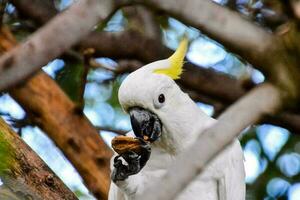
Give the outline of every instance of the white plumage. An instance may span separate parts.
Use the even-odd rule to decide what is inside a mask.
[[[168,75],[152,73],[155,69],[168,68],[171,62],[167,59],[149,64],[132,73],[125,79],[120,88],[119,93],[119,100],[122,106],[125,111],[132,107],[138,106],[151,111],[159,117],[162,123],[163,130],[161,138],[152,144],[151,156],[146,165],[138,174],[130,176],[125,180],[112,183],[109,194],[109,200],[135,200],[136,195],[144,192],[151,183],[160,179],[165,173],[168,168],[180,153],[190,146],[202,132],[216,122],[214,119],[208,116],[192,101],[188,95],[181,91],[175,82]],[[189,184],[176,200],[245,200],[245,192],[243,154],[239,141],[235,140],[232,144],[212,161],[203,172],[201,176],[195,177],[194,181]],[[166,100],[162,105],[157,102],[157,98],[159,94],[164,94]],[[133,131],[127,134],[134,136]],[[197,159],[191,155],[189,159]]]

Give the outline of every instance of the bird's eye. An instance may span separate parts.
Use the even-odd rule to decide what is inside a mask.
[[[165,102],[165,98],[164,94],[160,94],[158,98],[159,103],[164,103]]]
[[[153,104],[155,109],[159,109],[165,105],[166,101],[166,95],[165,97],[166,93],[165,92],[160,90],[161,91],[159,91],[155,94],[152,96],[154,97],[153,100]]]

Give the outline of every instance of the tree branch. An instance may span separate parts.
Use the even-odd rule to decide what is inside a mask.
[[[144,4],[156,10],[163,11],[185,23],[199,29],[204,33],[222,44],[231,51],[240,55],[251,63],[258,66],[262,67],[272,61],[268,56],[260,56],[271,52],[271,47],[273,47],[275,38],[270,34],[264,30],[236,12],[227,9],[209,0],[196,1],[192,0],[183,1],[177,0],[168,0],[164,1],[156,0],[149,0],[143,1],[137,0],[138,3]]]
[[[259,86],[250,92],[232,106],[223,114],[220,117],[215,125],[202,133],[197,139],[192,146],[180,155],[171,166],[165,176],[156,183],[150,186],[145,193],[140,195],[138,199],[150,200],[157,199],[171,200],[175,198],[198,174],[202,172],[207,163],[209,162],[228,145],[231,144],[232,140],[239,135],[240,132],[248,126],[258,121],[266,114],[273,114],[281,107],[281,96],[279,90],[270,84],[266,84]],[[194,159],[190,159],[190,155],[193,155]]]
[[[126,58],[137,59],[144,63],[148,63],[157,60],[169,57],[173,52],[173,51],[164,46],[158,41],[146,37],[135,31],[127,31],[119,33],[107,33],[103,32],[99,33],[93,32],[84,40],[78,45],[82,48],[87,48],[89,47],[95,49],[95,56],[108,57],[116,59],[122,59]],[[242,82],[227,75],[215,71],[211,69],[206,69],[196,65],[191,62],[187,62],[184,67],[186,69],[178,83],[189,91],[195,91],[193,95],[194,99],[203,99],[203,96],[206,96],[206,100],[213,99],[213,102],[206,101],[205,103],[215,103],[215,101],[221,102],[225,108],[247,93],[248,89],[243,86]],[[283,112],[282,114],[266,118],[265,123],[269,123],[281,126],[288,129],[296,134],[300,134],[300,119],[298,115],[287,112]],[[137,64],[132,64],[130,65],[121,65],[123,67],[115,69],[121,73],[131,72],[138,69],[141,65]],[[279,71],[278,74],[283,75]]]
[[[97,130],[102,131],[106,131],[113,132],[119,135],[126,135],[127,132],[122,130],[112,128],[108,127],[96,127]]]
[[[37,24],[42,25],[44,24],[58,13],[54,5],[50,4],[46,1],[42,0],[9,0],[17,9],[19,14],[23,17],[29,17],[34,20]]]
[[[153,61],[169,57],[174,52],[161,44],[163,43],[147,37],[135,31],[126,31],[119,33],[107,33],[103,32],[99,33],[94,32],[89,35],[89,37],[82,41],[78,46],[84,49],[91,48],[95,49],[95,56],[108,57],[118,59],[137,59],[145,63],[153,62]],[[213,70],[200,67],[188,61],[185,65],[185,71],[179,81],[180,84],[187,88],[192,89],[198,92],[212,97],[216,97],[223,100],[224,102],[231,103],[243,95],[246,91],[237,80],[232,78],[225,74],[217,73]],[[134,65],[128,70],[131,71],[136,70],[138,65]]]
[[[34,152],[29,146],[24,143],[20,137],[9,128],[2,118],[0,118],[0,155],[1,159],[0,170],[1,179],[8,188],[22,199],[34,199],[65,200],[65,199],[72,200],[76,200],[77,198],[64,184]]]
[[[116,59],[137,59],[145,63],[148,63],[159,59],[163,59],[172,54],[172,51],[164,46],[159,41],[147,37],[135,31],[127,31],[120,33],[107,33],[103,32],[99,33],[95,32],[90,33],[88,37],[84,38],[77,46],[82,49],[89,48],[95,49],[95,56],[115,58]],[[234,102],[239,98],[244,95],[247,91],[238,80],[232,78],[209,69],[204,69],[190,62],[185,65],[186,70],[179,82],[186,89],[195,91],[193,97],[197,99],[202,99],[206,96],[205,100],[213,99],[222,103],[225,107]],[[270,117],[264,121],[270,123],[284,127],[296,133],[300,133],[300,121],[298,121],[299,116],[291,113],[284,113],[276,116]],[[36,21],[37,19],[43,17],[35,17],[38,13],[35,8],[39,8],[40,10],[44,10],[43,14],[47,14],[49,18],[53,15],[51,11],[50,12],[45,9],[42,4],[32,0],[28,0],[31,2],[30,5],[27,0],[11,0],[18,9],[25,15]],[[259,29],[256,25],[253,25],[238,14],[229,10],[230,16],[235,15],[241,23],[246,23],[248,28],[255,27],[254,30]],[[214,15],[216,6],[224,15],[229,11],[209,1],[209,8],[213,9],[210,15]],[[138,65],[127,65],[128,69],[122,68],[120,73],[129,72],[138,69]],[[256,52],[258,57],[268,57],[265,53],[260,54],[259,52],[249,49],[249,52]],[[180,14],[181,18],[191,13],[184,12],[183,14]],[[267,48],[268,44],[264,42],[257,45],[267,45],[263,48]],[[233,28],[230,30],[236,32],[237,28]],[[266,36],[265,32],[261,30],[262,35]],[[211,26],[211,24],[206,23],[203,25]],[[246,35],[244,35],[244,40],[247,40]],[[244,43],[239,43],[243,48]],[[266,35],[273,37],[270,33]],[[24,4],[28,4],[27,6],[23,6]],[[201,7],[198,9],[206,9]],[[219,19],[218,14],[216,19]],[[256,41],[252,44],[255,45]],[[231,49],[229,43],[229,49]],[[219,36],[220,38],[223,33]]]
[[[83,114],[79,107],[72,102],[52,79],[43,72],[40,72],[25,83],[9,91],[10,95],[24,108],[29,115],[32,121],[44,130],[48,135],[63,152],[78,171],[82,177],[86,185],[97,199],[107,199],[109,183],[110,182],[109,173],[110,175],[109,164],[110,158],[112,154],[111,150],[108,148],[100,137],[98,132],[87,119]],[[9,30],[2,27],[0,34],[0,49],[5,52],[17,44]]]
[[[95,196],[96,198],[103,199],[107,198],[110,179],[109,178],[110,171],[109,168],[109,161],[112,154],[110,150],[103,141],[96,130],[83,114],[81,110],[65,95],[51,78],[44,73],[40,72],[21,86],[13,89],[9,92],[12,96],[26,111],[35,124],[42,128],[62,151],[75,167],[83,179],[86,185]]]
[[[126,58],[126,59],[131,58],[138,59],[146,63],[165,58],[173,53],[171,50],[162,45],[160,41],[147,37],[136,31],[129,30],[121,33],[117,33],[93,32],[91,33],[79,43],[78,47],[82,49],[92,48],[95,49],[95,56],[107,57],[119,59]],[[213,97],[218,96],[218,98],[222,98],[223,101],[231,103],[236,100],[245,93],[244,89],[238,84],[236,80],[233,80],[224,75],[219,74],[215,76],[213,71],[201,68],[189,62],[186,66],[187,69],[180,81],[185,87],[194,89],[198,92],[212,95]],[[47,12],[48,9],[45,9],[45,5],[36,2],[32,0],[30,4],[26,1],[22,0],[11,0],[20,12],[38,22],[40,21],[37,20],[43,18],[43,15],[36,11],[35,7],[45,11],[42,13],[50,18],[54,15],[51,9]],[[229,87],[219,87],[220,85]],[[201,83],[201,87],[197,86]],[[133,68],[132,71],[138,68]],[[229,84],[224,84],[225,82]]]
[[[194,26],[222,44],[230,50],[244,58],[265,74],[269,81],[285,90],[285,94],[295,104],[295,100],[300,97],[300,82],[298,81],[300,74],[298,68],[300,61],[297,55],[289,53],[292,51],[299,52],[299,46],[297,43],[299,36],[296,26],[291,26],[286,34],[281,37],[276,37],[253,23],[247,20],[237,13],[221,6],[209,0],[196,1],[192,0],[183,1],[177,0],[176,1],[170,0],[163,1],[157,0],[145,0],[147,1],[136,0],[136,3],[141,3],[158,10],[163,11],[189,25]],[[129,4],[126,0],[124,5]]]
[[[138,31],[144,35],[150,38],[157,39],[155,40],[161,41],[161,30],[159,25],[155,19],[155,17],[152,12],[146,8],[142,6],[134,6],[136,7],[130,6],[132,7],[127,7],[123,9],[123,13],[124,15],[128,20],[128,26],[125,28],[132,30]]]
[[[82,0],[77,2],[69,9],[54,18],[42,28],[30,36],[27,41],[22,44],[11,51],[0,57],[0,90],[3,90],[30,76],[48,62],[58,56],[74,44],[81,38],[82,38],[88,34],[98,21],[104,21],[113,11],[112,2],[107,0],[100,1],[96,0]]]

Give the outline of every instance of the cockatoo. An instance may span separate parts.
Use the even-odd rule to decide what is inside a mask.
[[[179,79],[182,73],[184,59],[188,44],[187,39],[183,39],[178,48],[172,56],[167,59],[157,61],[144,66],[127,76],[121,85],[118,94],[119,101],[125,112],[129,113],[133,130],[126,135],[140,138],[142,145],[144,151],[140,154],[129,151],[123,155],[118,155],[111,159],[112,181],[109,193],[109,200],[140,200],[135,197],[147,191],[147,187],[162,178],[168,168],[180,153],[189,147],[204,130],[216,123],[216,120],[210,117],[203,112],[186,93],[181,90],[174,80]],[[243,158],[243,153],[239,141],[236,139],[206,167],[204,171],[193,180],[182,192],[175,200],[245,200],[245,176]],[[190,154],[190,159],[199,159],[194,157]],[[151,143],[144,141],[145,137]]]

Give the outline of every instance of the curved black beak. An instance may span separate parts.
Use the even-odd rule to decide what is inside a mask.
[[[162,131],[162,124],[158,116],[151,112],[145,109],[138,107],[134,107],[129,110],[132,128],[136,136],[137,137],[141,138],[147,141],[153,142],[157,140],[161,135]]]

